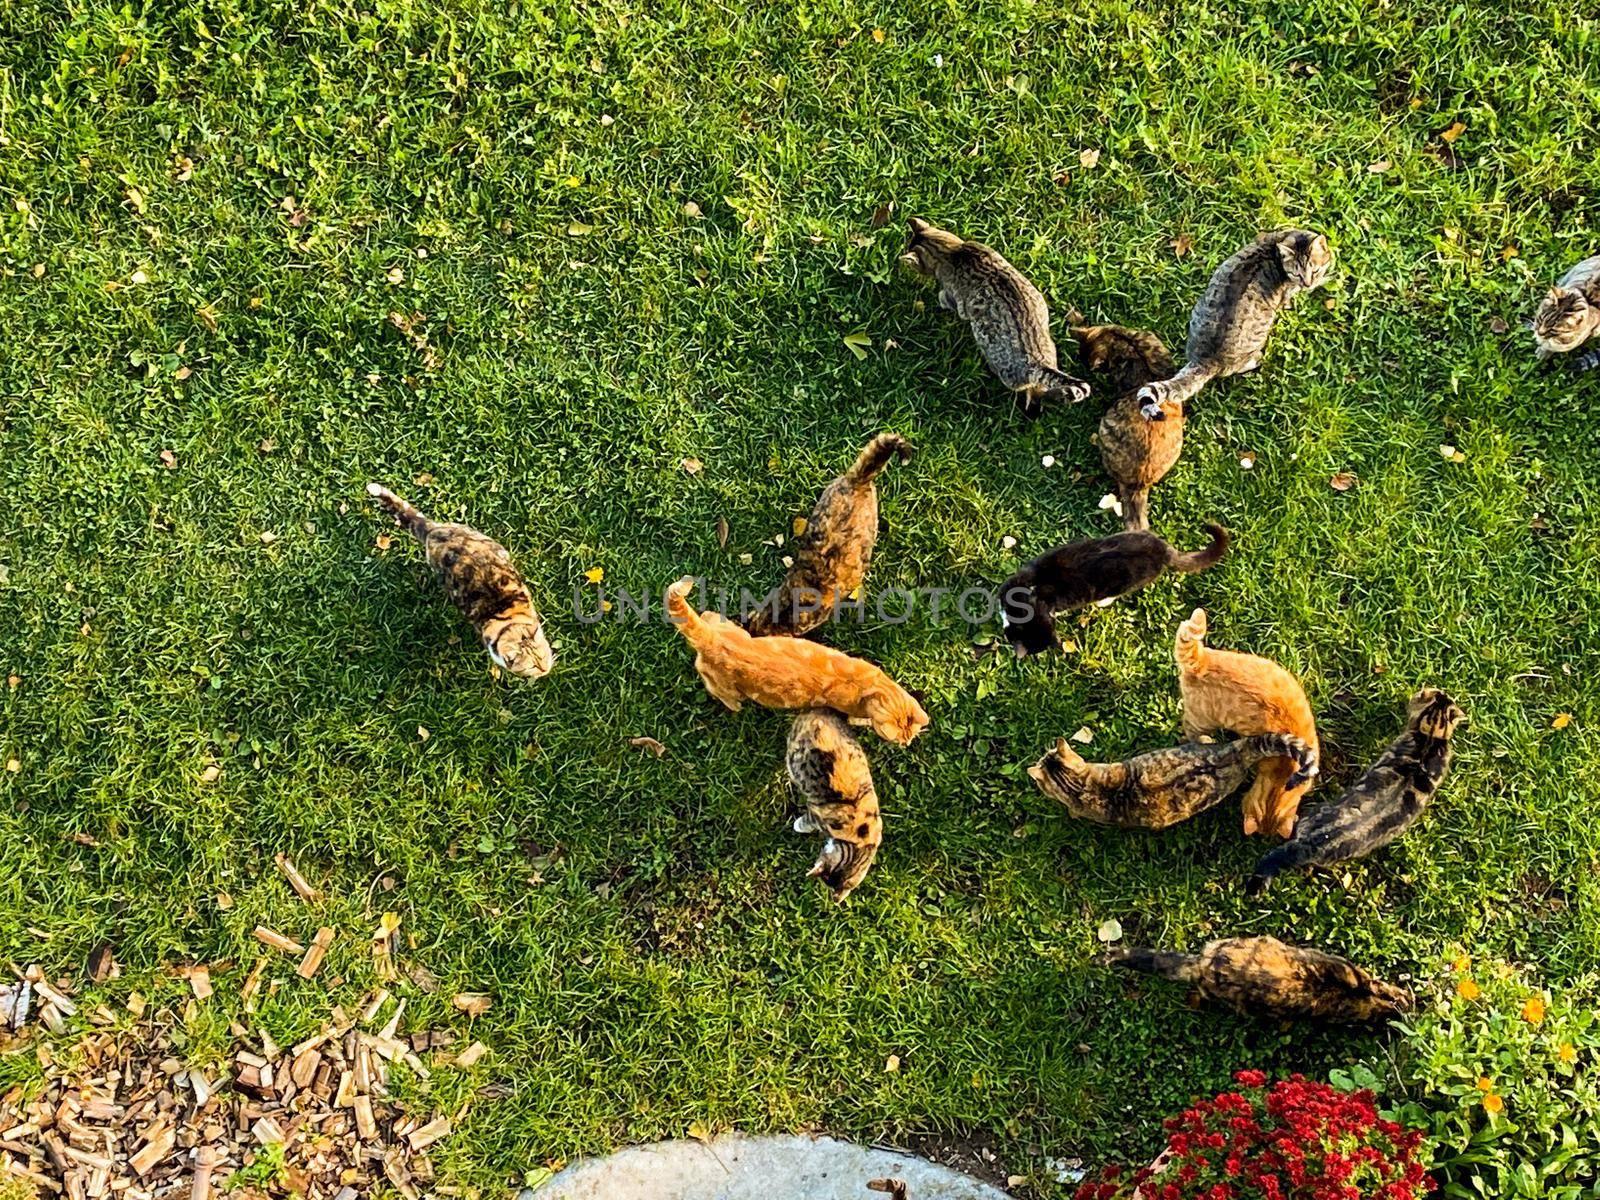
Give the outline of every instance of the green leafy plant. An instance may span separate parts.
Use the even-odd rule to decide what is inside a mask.
[[[1330,1076],[1337,1086],[1379,1088],[1394,1102],[1393,1117],[1428,1130],[1435,1157],[1430,1169],[1445,1196],[1502,1200],[1573,1200],[1600,1195],[1600,1081],[1595,1072],[1600,1043],[1593,981],[1551,990],[1536,986],[1520,971],[1505,964],[1474,964],[1464,955],[1447,965],[1415,1015],[1396,1025],[1399,1035],[1388,1060]]]

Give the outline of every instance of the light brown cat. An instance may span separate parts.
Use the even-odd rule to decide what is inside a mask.
[[[831,708],[859,724],[870,725],[882,738],[903,745],[909,744],[930,721],[919,702],[877,666],[815,642],[784,636],[755,637],[714,611],[696,614],[687,601],[696,579],[686,576],[666,589],[667,614],[696,652],[695,667],[710,693],[734,712],[747,700],[776,709]]]
[[[1284,733],[1300,739],[1316,754],[1320,752],[1312,711],[1301,685],[1284,668],[1266,659],[1249,654],[1208,648],[1203,642],[1207,632],[1206,610],[1197,608],[1178,628],[1174,648],[1182,698],[1184,736],[1191,740],[1222,731],[1245,736],[1268,733]],[[1298,766],[1292,758],[1280,757],[1264,761],[1243,801],[1243,830],[1248,835],[1261,831],[1287,838],[1293,831],[1301,798],[1310,790],[1314,780],[1287,787]]]

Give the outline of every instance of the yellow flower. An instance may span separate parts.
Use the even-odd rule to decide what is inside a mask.
[[[1541,1023],[1545,1016],[1545,1005],[1542,997],[1536,995],[1528,998],[1525,1002],[1521,1010],[1522,1019],[1532,1024],[1537,1025]]]
[[[584,572],[585,577],[589,582],[597,584],[603,581],[604,575],[604,569],[600,567],[595,567]]]
[[[1459,974],[1464,974],[1470,970],[1471,966],[1471,960],[1470,955],[1462,954],[1456,958],[1452,964],[1452,968]]]
[[[1476,999],[1481,995],[1481,989],[1472,978],[1468,977],[1458,981],[1456,992],[1462,998],[1469,1001]]]
[[[1491,1080],[1487,1077],[1479,1077],[1476,1084],[1477,1088],[1481,1091],[1488,1093],[1493,1092],[1493,1085]]]
[[[1492,1092],[1485,1095],[1482,1102],[1485,1110],[1492,1114],[1501,1112],[1504,1107],[1503,1099],[1498,1095]]]
[[[1561,1062],[1570,1064],[1576,1061],[1577,1053],[1575,1047],[1570,1043],[1563,1043],[1559,1045],[1557,1053]]]

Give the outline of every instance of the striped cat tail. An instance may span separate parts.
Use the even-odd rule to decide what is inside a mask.
[[[1148,420],[1163,419],[1162,403],[1184,403],[1200,391],[1216,374],[1216,369],[1210,366],[1189,362],[1169,379],[1153,381],[1142,386],[1136,395],[1141,407],[1141,414]]]
[[[1170,560],[1170,566],[1175,570],[1184,573],[1194,573],[1203,571],[1219,562],[1225,554],[1229,545],[1229,536],[1223,527],[1215,523],[1207,523],[1205,527],[1211,538],[1211,544],[1203,549],[1186,553],[1174,553]]]
[[[398,523],[420,541],[425,538],[432,523],[429,518],[413,505],[389,489],[375,482],[369,482],[366,488],[367,493],[382,507],[394,515]]]
[[[1183,982],[1191,982],[1197,978],[1200,959],[1198,955],[1144,948],[1131,947],[1115,949],[1099,956],[1096,960],[1099,964],[1125,970],[1137,971]]]
[[[668,587],[664,595],[666,610],[669,618],[692,645],[698,646],[705,638],[708,631],[705,623],[686,600],[697,582],[694,576],[684,576]]]
[[[1196,608],[1188,619],[1180,624],[1174,641],[1174,657],[1180,673],[1200,671],[1203,667],[1205,650],[1204,641],[1208,627],[1207,616],[1204,609]]]
[[[903,461],[909,460],[914,453],[914,447],[901,435],[894,433],[885,433],[877,436],[863,449],[848,473],[848,477],[853,485],[860,486],[870,483],[888,462],[896,455]]]
[[[1287,757],[1295,762],[1295,770],[1283,786],[1287,790],[1300,786],[1316,776],[1320,770],[1318,752],[1302,739],[1290,734],[1273,732],[1244,738],[1240,741],[1255,762],[1277,757]]]

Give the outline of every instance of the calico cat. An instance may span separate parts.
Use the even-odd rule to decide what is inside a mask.
[[[1225,555],[1229,542],[1225,529],[1213,523],[1206,526],[1212,541],[1206,549],[1181,553],[1160,537],[1148,532],[1127,532],[1102,538],[1087,539],[1062,546],[1026,564],[1001,586],[1000,597],[1004,631],[1018,658],[1060,646],[1051,613],[1069,611],[1135,591],[1151,583],[1169,569],[1191,574],[1211,567]]]
[[[1217,1003],[1245,1016],[1308,1019],[1337,1023],[1364,1023],[1388,1019],[1410,1010],[1415,1001],[1408,991],[1377,978],[1343,958],[1310,948],[1294,948],[1267,936],[1215,940],[1207,943],[1198,955],[1139,948],[1121,948],[1100,956],[1099,963],[1123,969],[1148,973],[1193,984],[1192,1001]]]
[[[1060,371],[1056,346],[1050,332],[1048,306],[1039,290],[995,250],[913,218],[909,220],[910,242],[900,261],[924,275],[933,277],[939,285],[938,304],[969,323],[985,362],[1008,388],[1020,396],[1024,413],[1036,416],[1043,400],[1081,401],[1090,394],[1089,385]]]
[[[786,764],[791,781],[807,802],[807,813],[793,823],[797,833],[823,833],[826,837],[809,877],[819,878],[833,890],[835,901],[841,903],[862,883],[881,844],[883,833],[881,815],[867,757],[845,721],[833,712],[819,709],[800,713],[792,723],[787,743]]]
[[[1429,804],[1449,770],[1452,756],[1450,738],[1466,714],[1442,691],[1428,687],[1416,693],[1409,701],[1407,727],[1371,768],[1337,800],[1318,807],[1300,818],[1291,840],[1262,857],[1246,887],[1250,896],[1260,895],[1279,872],[1307,865],[1324,865],[1365,856],[1397,839],[1412,825]]]
[[[514,674],[531,679],[541,678],[552,669],[555,657],[527,587],[503,546],[481,533],[463,524],[434,522],[395,493],[373,481],[365,490],[421,543],[426,559],[444,586],[447,596],[474,626],[494,662]]]
[[[696,652],[695,667],[712,696],[737,713],[746,699],[775,709],[832,708],[859,724],[869,724],[880,736],[902,745],[909,744],[930,721],[919,702],[877,666],[820,644],[782,635],[755,637],[714,611],[696,614],[686,599],[697,581],[688,575],[671,585],[665,592],[667,614]]]
[[[1573,351],[1600,332],[1600,255],[1584,259],[1566,273],[1541,301],[1532,323],[1537,359],[1543,360],[1555,354]],[[1591,350],[1574,361],[1578,370],[1591,370],[1600,366],[1600,350]]]
[[[892,1200],[907,1200],[909,1194],[907,1186],[903,1181],[889,1178],[880,1178],[868,1182],[866,1186],[873,1191],[888,1194]]]
[[[801,636],[818,627],[832,615],[836,602],[854,592],[864,581],[878,535],[878,504],[874,478],[894,456],[908,461],[915,449],[899,434],[887,433],[874,438],[859,455],[852,467],[823,491],[800,536],[790,545],[794,562],[771,604],[761,606],[744,621],[745,628],[755,637],[779,633]]]
[[[1217,744],[1194,743],[1140,754],[1121,763],[1095,764],[1084,761],[1064,739],[1027,771],[1043,793],[1063,803],[1074,817],[1123,828],[1161,829],[1186,820],[1224,800],[1238,790],[1262,760],[1288,756],[1297,763],[1291,783],[1298,783],[1318,773],[1317,754],[1301,739],[1274,732]]]
[[[1211,380],[1255,370],[1278,314],[1299,292],[1316,288],[1326,281],[1334,259],[1324,235],[1290,228],[1264,234],[1223,263],[1212,276],[1188,323],[1187,364],[1169,379],[1147,383],[1137,392],[1146,419],[1160,420],[1163,401],[1186,402]]]
[[[1314,753],[1320,753],[1313,715],[1301,685],[1281,666],[1254,655],[1208,648],[1203,642],[1207,632],[1206,610],[1198,609],[1178,628],[1174,648],[1182,699],[1184,736],[1191,740],[1223,730],[1239,735],[1287,733],[1306,743]],[[1293,830],[1301,797],[1310,789],[1312,781],[1292,782],[1298,771],[1292,759],[1287,757],[1264,761],[1242,803],[1245,835],[1263,831],[1287,838]]]
[[[1112,377],[1116,396],[1104,414],[1098,428],[1098,441],[1103,465],[1113,481],[1126,531],[1148,531],[1148,492],[1177,462],[1183,445],[1184,417],[1182,403],[1169,400],[1161,404],[1162,420],[1145,420],[1136,391],[1146,383],[1171,377],[1174,368],[1168,348],[1152,333],[1115,326],[1075,327],[1072,331],[1079,344],[1080,359],[1088,372],[1104,372]]]

